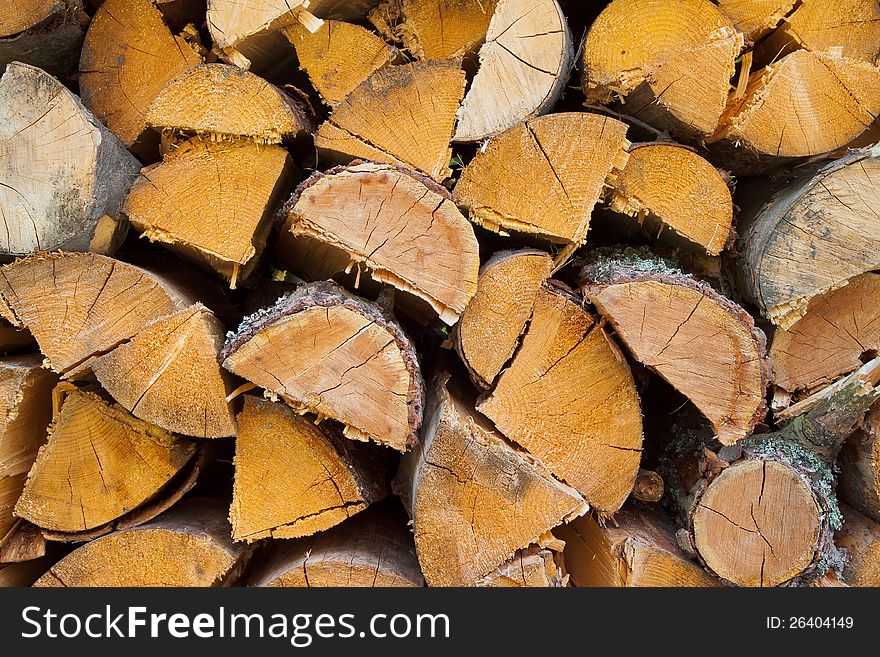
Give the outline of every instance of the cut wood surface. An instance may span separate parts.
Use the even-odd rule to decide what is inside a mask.
[[[737,30],[743,33],[747,40],[753,43],[780,24],[796,4],[798,0],[717,0],[720,11],[732,20]]]
[[[356,297],[331,283],[304,284],[269,307],[245,319],[221,351],[220,359],[225,368],[276,395],[299,411],[310,411],[339,421],[345,425],[344,436],[357,440],[372,440],[403,452],[416,444],[423,411],[424,391],[417,355],[410,340],[396,321],[378,305]],[[308,350],[300,350],[302,344],[311,345]]]
[[[880,406],[875,405],[867,414],[861,427],[849,438],[842,448],[839,463],[841,469],[838,486],[838,495],[847,503],[876,522],[880,522],[880,441],[877,436],[880,429]]]
[[[658,502],[663,498],[664,492],[664,483],[662,477],[656,472],[640,468],[636,480],[631,497],[641,502],[654,503]]]
[[[513,231],[540,236],[554,242],[581,245],[586,238],[593,208],[606,186],[611,184],[627,162],[626,124],[594,113],[560,113],[527,121],[490,140],[464,170],[454,192],[456,203],[467,210],[472,222],[497,232]]]
[[[455,206],[446,190],[412,171],[391,166],[367,162],[332,169],[323,174],[318,172],[304,182],[284,208],[288,220],[283,229],[295,235],[315,238],[350,255],[350,265],[370,269],[372,278],[414,295],[429,303],[444,322],[451,325],[455,323],[476,291],[479,264],[478,244],[472,227]]]
[[[0,10],[0,74],[9,63],[16,61],[39,67],[55,75],[66,76],[75,68],[79,58],[79,52],[89,19],[83,8],[81,0],[24,0],[18,2],[8,1]]]
[[[0,82],[0,199],[3,229],[0,233],[0,255],[23,255],[42,250],[96,251],[111,254],[125,235],[125,224],[119,215],[126,194],[135,178],[139,163],[124,147],[83,105],[78,98],[57,80],[38,68],[16,62],[8,66]]]
[[[444,60],[408,64],[383,68],[375,72],[336,105],[328,120],[320,126],[315,137],[315,145],[321,157],[332,163],[348,164],[355,159],[367,159],[414,168],[440,182],[450,175],[451,141],[458,107],[464,93],[465,75],[456,62]]]
[[[567,586],[568,579],[560,553],[534,545],[527,548],[518,550],[512,559],[500,566],[496,570],[477,581],[476,586],[495,588],[518,588],[522,587],[537,588],[551,588]]]
[[[343,440],[341,430],[327,422],[317,425],[309,417],[299,416],[285,405],[247,395],[242,412],[237,417],[239,429],[236,439],[235,485],[230,515],[234,539],[251,542],[263,538],[298,538],[327,529],[358,513],[388,494],[387,474],[382,457],[367,445]]]
[[[419,562],[428,584],[435,586],[464,586],[473,584],[513,557],[517,550],[539,542],[550,529],[584,513],[588,507],[580,493],[555,478],[543,464],[510,443],[469,407],[468,403],[451,393],[444,375],[434,382],[427,403],[423,443],[403,459],[393,487],[403,500],[412,519]]]
[[[637,143],[631,147],[626,165],[614,183],[608,202],[612,210],[642,219],[649,217],[660,222],[662,228],[669,228],[693,243],[700,245],[711,255],[719,255],[728,241],[734,214],[732,197],[725,175],[692,150],[670,142]]]
[[[589,504],[603,515],[611,515],[619,509],[631,491],[638,471],[642,445],[642,419],[638,394],[627,362],[595,316],[585,310],[570,290],[550,282],[539,291],[530,323],[512,363],[502,373],[495,388],[478,404],[477,409],[491,420],[500,432],[540,460],[554,475],[580,492]]]
[[[836,539],[840,546],[848,550],[850,554],[850,560],[843,573],[843,579],[849,586],[872,587],[880,586],[880,525],[847,505],[841,505],[841,510],[844,518],[843,527]]]

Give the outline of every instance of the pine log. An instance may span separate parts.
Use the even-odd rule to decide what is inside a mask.
[[[230,512],[233,539],[251,542],[263,538],[299,538],[325,530],[362,511],[388,494],[387,474],[383,458],[371,446],[344,440],[341,430],[327,422],[317,425],[309,418],[299,416],[285,405],[247,396],[242,411],[237,418],[239,429],[236,439],[235,484]]]
[[[79,83],[83,103],[128,147],[147,149],[149,140],[145,138],[139,143],[146,128],[146,113],[150,104],[165,84],[187,69],[201,63],[201,57],[182,37],[174,36],[164,21],[161,13],[150,0],[106,0],[97,11],[88,30],[81,54]]]
[[[348,254],[348,268],[363,265],[372,272],[372,278],[420,298],[429,303],[441,320],[450,325],[455,323],[476,291],[479,263],[478,244],[472,227],[453,204],[446,190],[412,171],[387,165],[366,162],[315,173],[301,185],[283,209],[288,219],[281,231],[320,240]]]
[[[311,118],[303,105],[280,89],[253,74],[233,66],[216,63],[195,66],[184,71],[160,89],[146,111],[145,122],[151,127],[164,131],[196,133],[214,138],[243,137],[260,144],[275,144],[315,130]]]
[[[0,242],[0,254],[5,256],[24,255],[42,250],[94,251],[111,254],[125,235],[126,225],[119,215],[126,194],[135,178],[139,163],[107,129],[57,80],[38,68],[16,62],[9,65],[0,82],[0,148],[4,155],[0,160],[0,205],[4,229]]]
[[[265,389],[270,395],[278,396],[299,412],[310,412],[337,420],[345,425],[344,434],[349,439],[371,440],[403,452],[415,445],[422,417],[424,389],[415,349],[399,324],[379,305],[354,296],[332,283],[303,284],[293,292],[280,298],[274,305],[246,318],[227,342],[220,355],[223,367]]]
[[[839,460],[840,473],[838,483],[838,495],[847,503],[876,522],[880,522],[880,441],[877,436],[880,432],[880,406],[875,405],[867,414],[861,427],[847,440],[842,449]]]
[[[578,587],[716,587],[720,583],[688,558],[677,544],[675,523],[656,508],[626,505],[608,522],[601,522],[591,513],[553,531],[565,542],[564,555],[572,584]]]
[[[300,24],[284,27],[281,31],[294,47],[300,68],[306,73],[316,90],[327,105],[336,106],[376,71],[393,64],[403,63],[401,53],[395,48],[387,44],[379,37],[363,27],[345,22],[331,20],[326,22],[320,29],[313,33]]]
[[[622,111],[686,141],[697,141],[714,132],[725,108],[736,59],[743,46],[743,38],[731,22],[710,0],[614,0],[602,12],[589,29],[583,53],[583,86],[588,102],[607,104],[618,98],[623,98]]]
[[[337,104],[329,118],[319,128],[314,141],[319,154],[327,162],[346,164],[360,158],[413,168],[423,172],[439,182],[450,176],[451,140],[458,107],[464,92],[465,74],[453,61],[430,61],[383,68],[374,73]]]
[[[422,587],[424,582],[413,546],[412,537],[406,527],[406,520],[398,505],[383,502],[327,531],[308,538],[291,541],[276,542],[259,561],[249,577],[249,585],[275,587]]]
[[[549,255],[540,250],[501,251],[494,255],[481,267],[476,294],[469,303],[455,329],[455,344],[457,352],[467,367],[473,380],[482,388],[490,388],[504,366],[513,356],[532,313],[540,287],[550,276],[553,263]]]
[[[434,381],[426,407],[425,431],[422,444],[403,458],[394,485],[395,492],[401,496],[412,520],[417,554],[426,580],[430,586],[465,586],[473,584],[513,557],[517,550],[543,542],[550,529],[584,513],[588,507],[580,493],[555,478],[542,463],[516,447],[496,431],[463,400],[447,389],[448,378],[445,374]]]
[[[89,20],[88,15],[84,12],[81,0],[20,0],[6,2],[0,9],[0,73],[13,61],[35,66],[58,76],[67,76],[76,66],[80,49]]]
[[[583,269],[584,294],[611,323],[616,333],[638,361],[649,367],[691,400],[710,422],[720,443],[730,444],[751,434],[756,424],[763,419],[766,412],[765,394],[769,377],[769,364],[766,358],[766,339],[746,311],[705,284],[656,262],[623,255],[619,258],[600,258]]]
[[[689,241],[703,247],[709,255],[719,255],[727,243],[731,234],[733,217],[733,202],[726,176],[689,148],[669,142],[633,144],[629,151],[629,158],[611,190],[608,202],[612,210],[638,218],[641,223],[646,217],[660,224],[660,228],[669,228]]]
[[[508,230],[535,235],[558,243],[581,245],[586,238],[593,208],[607,185],[611,185],[627,162],[627,126],[622,122],[595,114],[581,113],[558,113],[525,122],[489,141],[464,170],[455,188],[455,202],[467,210],[472,222],[505,235]]]
[[[225,516],[225,507],[218,501],[200,498],[190,498],[149,523],[134,528],[117,531],[79,547],[53,566],[34,584],[38,587],[198,587],[227,585],[235,581],[251,553],[243,543],[232,543],[230,528]]]
[[[837,535],[836,540],[839,545],[850,552],[850,560],[843,572],[843,578],[845,583],[850,586],[865,587],[875,587],[880,586],[880,525],[847,505],[841,503],[841,511],[843,515],[843,528]]]
[[[780,190],[762,206],[745,208],[739,222],[749,227],[742,233],[737,269],[740,291],[774,323],[786,330],[805,313],[811,299],[841,286],[855,276],[880,267],[880,238],[875,228],[876,217],[880,209],[880,148],[874,147],[854,152],[824,167],[808,169]],[[755,199],[763,197],[754,192]]]
[[[559,100],[573,65],[572,39],[566,18],[556,0],[498,0],[485,36],[485,42],[479,50],[479,68],[459,109],[454,142],[480,142],[550,110]]]
[[[476,582],[474,586],[492,588],[554,588],[567,586],[569,577],[566,572],[561,553],[533,545],[517,551],[513,558]]]
[[[719,10],[732,20],[736,29],[744,34],[747,43],[755,43],[778,25],[788,16],[798,0],[718,0]]]
[[[290,191],[296,170],[286,150],[279,146],[257,144],[247,141],[232,143],[205,141],[197,137],[166,155],[162,163],[142,170],[125,203],[124,212],[134,227],[152,242],[160,242],[183,257],[215,271],[228,280],[231,288],[235,288],[239,280],[246,281],[258,265],[277,209]]]

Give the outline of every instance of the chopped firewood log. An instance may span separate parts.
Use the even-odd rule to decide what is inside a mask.
[[[476,293],[467,306],[455,331],[456,349],[475,382],[483,388],[491,387],[504,366],[512,357],[530,318],[540,287],[550,276],[553,264],[549,255],[543,251],[528,249],[525,250],[498,252],[481,267]]]
[[[235,433],[235,423],[227,399],[234,387],[231,376],[219,366],[217,357],[224,341],[224,327],[207,308],[199,303],[143,326],[131,339],[91,362],[91,369],[105,390],[120,404],[136,417],[172,432],[202,438],[229,437]]]
[[[46,436],[52,413],[51,395],[58,378],[41,367],[41,359],[37,354],[0,359],[0,546],[4,546],[18,523],[13,516],[13,509],[23,489],[27,475]]]
[[[38,587],[198,587],[228,585],[237,579],[248,560],[250,551],[244,543],[233,543],[224,507],[219,501],[191,497],[149,523],[133,528],[118,531],[83,545],[56,563],[34,585]]]
[[[612,210],[639,218],[640,223],[646,217],[660,223],[661,228],[668,228],[692,242],[701,246],[711,255],[718,255],[724,248],[730,235],[733,218],[733,202],[726,176],[689,148],[669,142],[653,142],[632,145],[626,165],[616,180],[608,201]]]
[[[94,251],[111,254],[125,236],[126,223],[119,217],[122,204],[140,166],[114,135],[89,112],[72,92],[39,68],[15,62],[9,65],[0,82],[0,180],[0,203],[4,232],[0,240],[0,255],[24,255],[42,250]]]
[[[737,266],[740,291],[773,323],[787,330],[805,312],[811,299],[843,285],[851,278],[880,267],[880,236],[875,227],[876,216],[880,209],[880,146],[852,153],[824,167],[809,170],[781,189],[763,205],[745,209],[739,221],[749,227],[743,233]]]
[[[627,505],[606,522],[600,522],[591,513],[553,531],[565,542],[564,556],[572,584],[578,587],[710,587],[719,586],[720,582],[706,573],[700,566],[689,559],[676,542],[676,524],[657,508]]]
[[[497,232],[514,231],[536,235],[554,242],[579,245],[585,240],[594,206],[606,185],[611,185],[627,162],[629,143],[626,139],[627,126],[620,121],[595,114],[583,113],[558,113],[525,122],[490,140],[464,170],[454,192],[456,204],[467,210],[472,222]]]
[[[641,502],[652,503],[658,502],[663,498],[664,492],[664,483],[662,477],[655,471],[640,468],[636,480],[631,497]]]
[[[40,449],[15,508],[15,514],[50,532],[72,533],[89,531],[110,523],[160,494],[163,488],[194,459],[199,448],[195,443],[138,420],[118,405],[109,403],[96,394],[75,389],[65,393],[60,410],[49,430],[49,441]]]
[[[841,504],[841,511],[843,515],[843,529],[836,535],[836,540],[839,546],[849,551],[850,559],[843,571],[843,578],[845,583],[850,586],[867,587],[875,587],[880,586],[880,524],[858,512],[845,504]]]
[[[58,76],[65,76],[75,69],[79,58],[79,52],[89,19],[83,10],[82,0],[26,0],[6,2],[0,9],[0,74],[11,61],[33,65]]]
[[[606,104],[623,97],[622,111],[686,141],[697,141],[714,132],[725,109],[736,60],[743,46],[743,38],[731,22],[710,0],[614,0],[603,11],[589,29],[583,53],[584,78],[582,87],[589,102]]]
[[[422,587],[424,582],[414,550],[412,537],[406,526],[406,518],[398,505],[384,503],[378,504],[335,527],[311,537],[289,541],[277,541],[262,554],[249,575],[249,585],[261,587]]]
[[[418,169],[439,182],[450,176],[451,141],[457,109],[464,93],[465,75],[456,62],[445,60],[407,64],[379,69],[336,105],[328,120],[320,126],[315,137],[315,145],[321,157],[332,163],[347,164],[358,157]]]
[[[717,0],[720,11],[732,20],[736,29],[744,34],[747,42],[754,43],[781,23],[785,17],[789,15],[797,0]]]
[[[125,203],[124,212],[134,227],[151,241],[163,243],[182,256],[214,270],[228,280],[233,290],[239,280],[246,280],[258,265],[275,213],[290,190],[295,169],[286,150],[279,146],[240,142],[232,143],[208,141],[195,138],[166,155],[162,163],[142,170]]]
[[[244,137],[260,144],[274,144],[314,130],[311,117],[301,103],[258,76],[233,66],[216,63],[196,66],[186,70],[166,84],[157,94],[147,109],[145,118],[147,125],[165,131],[185,131],[213,137]]]
[[[323,531],[362,511],[388,494],[386,464],[372,446],[343,440],[341,430],[327,422],[317,425],[308,417],[299,416],[286,405],[247,395],[242,412],[237,417],[239,429],[236,439],[235,484],[230,512],[234,540],[254,541],[263,538],[297,538]]]
[[[476,582],[475,586],[495,588],[516,588],[520,587],[541,588],[551,588],[567,586],[568,578],[562,560],[562,554],[533,544],[527,548],[518,550],[512,559]]]
[[[303,284],[293,292],[280,298],[274,305],[246,318],[227,342],[220,355],[223,367],[279,397],[300,412],[310,412],[337,420],[345,425],[344,434],[347,438],[374,441],[403,452],[415,445],[422,418],[424,389],[416,352],[409,338],[390,314],[379,305],[354,296],[332,282]]]
[[[357,87],[376,71],[392,64],[402,63],[402,57],[399,51],[362,26],[332,20],[326,22],[320,29],[313,33],[298,23],[284,28],[282,32],[294,47],[300,67],[307,75],[326,105],[334,106],[343,100]]]
[[[429,303],[441,320],[450,325],[455,323],[476,291],[479,263],[478,244],[471,225],[458,210],[445,189],[412,171],[388,165],[365,162],[316,173],[304,182],[284,208],[288,220],[282,231],[319,240],[349,254],[349,267],[368,267],[374,280],[385,283],[418,297]]]
[[[705,284],[674,270],[669,269],[661,262],[623,257],[599,258],[582,269],[581,278],[585,285],[584,294],[611,323],[616,333],[637,360],[652,369],[692,401],[711,423],[719,441],[729,445],[749,435],[766,413],[765,394],[769,378],[769,364],[766,358],[766,339],[746,311]]]
[[[548,112],[560,98],[574,62],[572,39],[566,18],[556,0],[498,0],[485,36],[485,42],[479,50],[479,68],[459,109],[454,142],[479,142],[498,134],[522,122]]]
[[[603,515],[610,515],[617,511],[632,491],[638,470],[642,445],[642,419],[639,399],[629,366],[621,352],[595,316],[585,309],[575,295],[561,284],[550,282],[539,290],[531,320],[512,363],[502,372],[495,389],[478,404],[477,409],[492,420],[501,433],[538,459],[557,477],[577,490],[591,506]]]
[[[434,382],[427,404],[423,443],[403,458],[394,485],[412,519],[419,562],[428,584],[434,586],[465,586],[473,584],[513,557],[516,551],[533,543],[541,544],[549,530],[586,512],[589,507],[578,492],[555,478],[542,463],[510,443],[475,412],[467,402],[448,389],[448,376],[442,375]]]
[[[146,129],[146,114],[148,107],[162,87],[185,70],[202,62],[201,56],[182,38],[172,34],[159,11],[150,0],[106,0],[96,12],[86,36],[80,61],[79,85],[83,102],[126,146],[134,148]]]
[[[40,559],[46,556],[51,550],[48,540],[41,529],[26,521],[17,519],[11,529],[6,533],[5,537],[0,537],[0,564],[25,562]]]
[[[867,414],[861,427],[847,440],[842,449],[839,460],[840,472],[838,483],[838,495],[847,503],[876,522],[880,522],[880,441],[877,436],[880,432],[880,406],[875,405]]]

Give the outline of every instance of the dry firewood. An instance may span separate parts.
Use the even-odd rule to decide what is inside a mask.
[[[248,581],[251,586],[287,587],[422,587],[424,583],[413,545],[412,537],[406,526],[406,518],[398,505],[386,502],[376,505],[328,531],[307,538],[290,541],[279,541],[269,548],[252,571]]]
[[[349,267],[363,265],[370,270],[372,278],[418,297],[429,303],[444,322],[453,325],[475,293],[479,266],[478,244],[472,227],[455,206],[446,190],[412,171],[387,165],[366,162],[332,169],[325,174],[318,172],[304,182],[283,209],[288,218],[282,231],[317,239],[349,254]]]
[[[542,463],[511,444],[472,409],[468,403],[449,390],[446,374],[434,382],[427,405],[423,443],[403,459],[393,488],[402,498],[412,520],[419,562],[429,586],[464,586],[473,584],[513,557],[517,550],[544,541],[549,530],[586,512],[588,506],[578,492],[555,478]]]
[[[250,553],[244,543],[232,543],[230,528],[225,516],[225,507],[218,501],[199,498],[190,498],[154,520],[138,527],[117,531],[79,547],[49,569],[34,585],[40,587],[199,587],[225,585],[235,581],[246,563]]]
[[[861,427],[847,440],[842,449],[839,460],[840,472],[838,484],[838,495],[847,503],[876,522],[880,522],[880,441],[877,436],[880,431],[880,406],[875,405],[867,414]]]
[[[626,139],[627,126],[620,121],[595,114],[581,113],[558,113],[525,122],[490,140],[465,169],[455,189],[455,203],[467,209],[472,222],[497,232],[514,231],[537,235],[555,242],[580,245],[584,242],[589,226],[592,211],[605,186],[611,184],[626,164],[629,143]]]
[[[106,0],[97,11],[88,30],[81,55],[79,83],[83,102],[127,147],[147,147],[147,141],[136,145],[146,128],[146,113],[150,104],[164,85],[188,68],[201,63],[201,56],[182,38],[172,34],[159,11],[150,0]]]
[[[303,105],[280,89],[253,74],[233,66],[218,63],[200,65],[187,69],[166,84],[157,94],[147,109],[145,118],[147,125],[165,131],[185,131],[213,137],[245,137],[253,142],[273,144],[314,130],[311,118]]]
[[[502,373],[494,390],[478,404],[477,409],[491,419],[500,432],[543,462],[554,475],[580,492],[590,505],[604,515],[610,515],[619,509],[632,490],[638,470],[642,444],[642,420],[639,400],[628,364],[597,318],[585,309],[570,290],[552,281],[539,290],[530,323],[513,361]]]
[[[711,255],[718,255],[724,248],[730,235],[733,218],[733,202],[726,176],[689,148],[669,142],[652,142],[632,145],[626,165],[616,180],[608,200],[611,210],[639,218],[640,222],[646,217],[660,223],[661,228],[668,228],[692,242],[701,246]]]
[[[539,288],[550,276],[553,264],[549,255],[543,251],[527,249],[526,250],[498,252],[481,267],[475,296],[471,299],[456,328],[454,345],[475,382],[486,389],[492,385],[503,367],[512,357],[531,316]]]
[[[33,561],[44,557],[53,550],[42,530],[31,523],[18,518],[12,527],[0,541],[0,564]]]
[[[82,0],[25,0],[5,2],[0,9],[0,74],[9,63],[15,61],[32,65],[59,76],[65,76],[75,69],[79,56],[79,51],[89,19],[83,10]]]
[[[330,20],[314,33],[299,24],[283,28],[282,32],[294,47],[300,67],[307,75],[325,103],[333,107],[343,100],[357,87],[376,71],[401,61],[401,53],[395,48],[387,44],[379,37],[363,27],[344,22]]]
[[[424,390],[415,349],[399,324],[379,305],[354,296],[330,282],[303,284],[293,292],[280,298],[274,305],[246,318],[219,354],[224,367],[282,399],[299,412],[309,411],[337,420],[345,425],[344,435],[350,439],[371,440],[403,452],[417,443],[417,430],[421,424]]]
[[[858,512],[845,504],[841,504],[841,511],[843,515],[843,527],[835,538],[839,546],[849,551],[850,559],[843,572],[843,579],[848,586],[871,587],[880,586],[880,524]]]
[[[688,558],[677,544],[675,523],[656,508],[627,505],[606,523],[598,521],[591,513],[553,531],[565,542],[564,556],[572,584],[578,587],[716,587],[720,583]]]
[[[162,163],[143,169],[140,178],[133,186],[124,207],[124,212],[135,228],[151,241],[159,242],[181,255],[218,272],[235,288],[238,280],[246,280],[258,265],[276,211],[290,190],[295,168],[286,150],[279,146],[255,144],[251,142],[221,143],[195,138],[166,155]]]
[[[589,102],[610,103],[616,98],[624,98],[623,111],[662,130],[668,131],[684,140],[695,141],[713,133],[725,109],[736,59],[743,46],[743,37],[710,0],[614,0],[599,16],[589,29],[583,53],[584,76],[583,88]]]
[[[585,295],[612,324],[617,334],[637,360],[651,368],[691,400],[711,423],[718,439],[724,444],[730,444],[749,435],[766,413],[765,394],[769,377],[769,364],[766,358],[766,339],[746,311],[705,284],[667,267],[659,261],[644,260],[624,254],[618,258],[600,257],[581,272]]]
[[[663,497],[664,493],[664,483],[662,477],[655,471],[640,468],[633,488],[632,497],[637,500],[642,502],[651,503],[659,502]]]
[[[418,169],[440,182],[450,175],[451,140],[456,112],[463,95],[465,83],[464,73],[454,61],[430,61],[383,68],[375,72],[336,105],[328,120],[321,125],[315,137],[315,144],[321,157],[333,163],[347,164],[358,157]]]
[[[299,416],[285,405],[247,395],[242,412],[237,417],[239,430],[236,438],[235,481],[230,517],[234,539],[251,542],[263,538],[298,538],[325,530],[360,512],[388,494],[387,475],[381,455],[374,452],[371,446],[344,440],[341,431],[327,422],[317,425],[309,418]]]
[[[785,17],[789,15],[797,0],[718,0],[719,10],[732,20],[736,29],[744,34],[747,42],[754,43],[782,22]]]
[[[573,63],[572,39],[566,19],[556,0],[498,0],[479,53],[479,68],[459,109],[454,142],[475,142],[482,141],[550,110],[557,102],[568,79]]]
[[[562,553],[533,545],[517,551],[513,558],[476,582],[474,586],[493,588],[552,588],[568,586],[568,578],[562,558]]]
[[[8,66],[0,82],[0,147],[4,155],[0,160],[0,205],[4,230],[0,243],[0,254],[8,256],[58,249],[112,253],[124,237],[126,225],[119,216],[123,201],[140,165],[114,136],[57,80],[38,68],[16,62]]]
[[[880,238],[875,226],[880,202],[880,146],[854,152],[824,167],[810,169],[780,190],[762,206],[745,208],[740,221],[749,227],[743,234],[737,266],[740,291],[759,308],[762,314],[783,328],[789,328],[805,312],[811,299],[843,285],[851,278],[880,267]]]
[[[74,389],[64,394],[63,403],[49,430],[49,441],[40,449],[15,508],[15,514],[50,532],[72,533],[89,531],[110,523],[160,494],[163,488],[192,462],[198,450],[195,443],[138,420],[118,405],[109,403],[96,394]]]

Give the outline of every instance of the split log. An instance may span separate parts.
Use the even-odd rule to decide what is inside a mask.
[[[880,268],[880,238],[876,230],[876,216],[880,209],[880,148],[874,147],[852,153],[824,167],[810,169],[780,190],[763,206],[745,209],[740,221],[749,227],[743,231],[737,268],[740,291],[757,306],[763,315],[786,330],[805,312],[811,299],[845,284],[847,280],[865,272]]]
[[[479,68],[459,109],[454,142],[480,142],[511,128],[519,123],[548,112],[559,100],[573,65],[572,39],[565,16],[556,0],[498,0],[479,53]]]
[[[703,247],[709,255],[719,255],[724,248],[731,234],[733,215],[733,202],[726,174],[722,173],[689,148],[669,142],[652,142],[632,145],[626,165],[616,180],[608,201],[612,210],[638,218],[640,223],[647,217],[662,228],[669,228],[689,241]],[[652,224],[653,233],[658,232]]]
[[[268,549],[250,575],[249,582],[250,586],[287,587],[422,587],[424,582],[413,546],[412,537],[406,527],[406,519],[398,505],[383,503],[374,506],[328,531],[309,538],[278,542]]]
[[[402,63],[401,53],[395,48],[387,44],[379,37],[363,27],[339,21],[327,21],[320,29],[313,33],[299,24],[283,28],[282,32],[294,47],[300,67],[308,76],[316,90],[327,105],[334,106],[343,100],[376,71],[392,64]]]
[[[732,20],[736,29],[744,34],[747,43],[755,43],[778,25],[789,15],[798,0],[718,0],[719,10]]]
[[[424,390],[415,348],[399,324],[381,306],[354,296],[332,283],[303,284],[293,292],[280,298],[274,305],[246,318],[227,342],[220,355],[223,367],[280,397],[299,412],[308,411],[337,420],[345,425],[344,434],[347,438],[374,441],[403,452],[415,445],[422,418]]]
[[[456,350],[476,383],[483,388],[490,388],[502,369],[512,358],[532,313],[539,289],[551,274],[552,260],[544,251],[528,250],[498,252],[481,267],[476,294],[468,304],[455,331]]]
[[[880,439],[880,406],[875,405],[867,414],[861,427],[847,440],[842,449],[839,460],[840,472],[838,483],[838,493],[841,499],[876,522],[880,522]]]
[[[199,498],[191,498],[149,523],[130,529],[120,530],[79,547],[53,566],[34,584],[38,587],[199,587],[225,585],[234,582],[247,562],[250,552],[243,543],[232,543],[229,524],[225,516],[225,507],[217,501]]]
[[[106,0],[96,12],[85,39],[81,56],[79,82],[83,103],[128,147],[147,149],[149,139],[141,138],[146,128],[146,113],[150,104],[165,84],[187,69],[202,62],[201,56],[182,38],[171,33],[160,12],[150,0]]]
[[[766,339],[746,311],[708,286],[675,270],[668,269],[659,261],[642,260],[623,255],[619,258],[600,258],[583,268],[581,278],[585,285],[584,294],[611,323],[616,333],[638,361],[649,367],[691,400],[710,422],[720,443],[730,444],[749,435],[766,413],[765,394],[769,378],[769,364],[766,358]]]
[[[597,318],[587,311],[568,288],[552,281],[540,289],[528,328],[511,364],[503,371],[494,390],[478,404],[477,409],[493,421],[500,432],[540,460],[557,477],[579,491],[586,501],[603,516],[615,513],[631,492],[638,472],[642,443],[642,422],[639,398],[628,364]]]
[[[75,389],[66,393],[59,412],[49,430],[49,441],[40,449],[15,508],[15,514],[45,530],[67,534],[90,531],[108,525],[129,512],[161,495],[165,488],[194,461],[199,448],[195,443],[138,420],[118,405],[109,403],[96,394]]]
[[[213,138],[244,137],[253,142],[264,144],[275,144],[314,131],[312,120],[304,106],[280,89],[253,74],[233,66],[221,64],[203,64],[188,69],[168,82],[157,94],[147,109],[145,118],[147,125],[162,131],[195,133]]]
[[[568,586],[568,576],[565,569],[561,553],[533,545],[527,548],[518,550],[514,557],[491,573],[476,581],[475,586],[493,588],[552,588]]]
[[[286,150],[279,146],[257,144],[249,142],[221,143],[195,138],[166,155],[162,163],[142,170],[125,203],[124,212],[134,227],[151,241],[162,243],[181,256],[213,270],[228,280],[233,290],[239,280],[247,280],[259,263],[277,209],[290,190],[295,170]]]
[[[287,221],[281,231],[319,240],[349,254],[349,267],[363,265],[370,270],[372,278],[420,298],[430,304],[441,320],[450,325],[455,323],[475,293],[479,266],[478,244],[471,225],[457,209],[444,188],[407,169],[367,162],[331,169],[325,174],[318,172],[305,181],[285,206]]]
[[[42,250],[96,251],[111,254],[124,237],[127,226],[119,217],[122,204],[140,166],[117,139],[57,80],[38,68],[16,62],[9,65],[0,82],[0,148],[4,155],[0,160],[0,205],[4,229],[0,242],[0,254],[7,256],[24,255]]]
[[[627,505],[606,523],[598,521],[591,513],[553,531],[565,542],[564,555],[572,583],[578,587],[709,587],[718,586],[719,582],[686,556],[677,543],[675,523],[658,509]]]
[[[19,62],[35,66],[58,76],[65,76],[75,69],[79,56],[79,51],[89,19],[83,10],[82,0],[25,0],[21,2],[6,2],[0,10],[0,74],[10,62]]]
[[[455,202],[467,210],[472,222],[505,235],[507,230],[536,235],[553,242],[581,245],[586,237],[593,208],[606,186],[611,185],[627,162],[627,125],[613,119],[589,113],[558,113],[525,122],[489,141],[464,170],[455,188]]]
[[[588,102],[607,104],[618,98],[623,98],[622,111],[686,141],[698,141],[714,132],[725,109],[736,59],[743,47],[743,38],[731,22],[710,0],[614,0],[602,12],[589,29],[583,52],[584,79],[583,88]]]
[[[836,540],[839,545],[850,552],[850,560],[843,572],[843,579],[848,586],[869,587],[875,587],[880,586],[880,525],[847,505],[841,503],[841,511],[843,515],[843,528],[837,535]]]
[[[362,511],[388,494],[387,472],[381,454],[374,452],[372,446],[343,440],[341,431],[327,422],[317,425],[309,418],[300,417],[285,405],[247,396],[242,411],[237,418],[239,429],[236,439],[235,484],[230,512],[233,539],[251,542],[266,537],[287,539],[307,536],[325,530]]]
[[[556,479],[542,463],[511,444],[468,405],[447,388],[448,376],[441,376],[434,382],[427,404],[423,443],[404,457],[393,485],[412,518],[418,559],[428,584],[434,586],[463,586],[472,585],[512,558],[517,550],[545,542],[548,530],[586,512],[588,505],[576,490]]]
[[[315,137],[315,145],[321,158],[333,163],[348,164],[355,159],[365,159],[418,169],[439,182],[450,176],[451,141],[457,110],[464,94],[465,74],[454,61],[430,61],[383,68],[374,73],[337,104],[328,120],[320,126]]]

